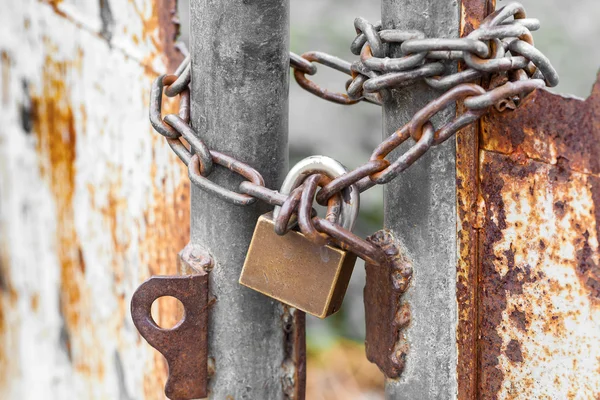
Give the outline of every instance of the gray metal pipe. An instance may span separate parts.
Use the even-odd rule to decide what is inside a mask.
[[[388,185],[385,190],[385,225],[403,239],[414,261],[413,285],[405,295],[412,308],[412,321],[407,333],[410,346],[405,370],[400,380],[387,380],[386,385],[386,399],[455,399],[457,395],[457,378],[456,371],[457,357],[456,338],[457,316],[456,289],[456,272],[457,256],[455,142],[450,140],[440,146],[432,149],[409,169]],[[382,21],[384,29],[416,29],[424,31],[428,37],[459,37],[460,2],[453,0],[382,0]],[[414,113],[440,93],[422,84],[391,92],[387,97],[384,106],[384,138],[409,121]],[[455,108],[450,108],[433,119],[437,126],[455,116]],[[400,52],[399,46],[391,51]],[[404,152],[408,143],[399,150]]]
[[[249,164],[262,174],[268,187],[279,187],[287,170],[289,49],[289,0],[283,0],[237,1],[191,1],[192,104],[191,113],[193,126],[211,148],[232,156]],[[215,300],[210,311],[209,344],[209,370],[214,370],[209,382],[210,397],[216,399],[283,399],[292,374],[289,370],[289,313],[279,303],[239,285],[238,281],[257,218],[269,209],[263,203],[245,207],[230,204],[196,188],[192,188],[191,242],[205,247],[214,256],[215,266],[210,275],[210,291]],[[241,178],[218,167],[209,179],[236,191]]]

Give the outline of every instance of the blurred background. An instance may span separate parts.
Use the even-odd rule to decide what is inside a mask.
[[[129,299],[139,284],[150,275],[175,273],[177,252],[188,242],[187,231],[179,228],[189,224],[189,182],[186,170],[148,123],[148,97],[151,80],[175,65],[165,65],[175,58],[164,53],[171,32],[162,32],[157,5],[170,2],[153,0],[0,0],[0,201],[0,399],[162,399],[167,368],[161,355],[143,341],[130,320]],[[383,398],[383,377],[378,368],[367,362],[364,354],[363,265],[358,262],[341,311],[324,321],[307,316],[308,372],[307,400],[362,400]],[[290,84],[290,165],[309,155],[323,154],[335,158],[351,169],[366,161],[382,137],[381,108],[367,103],[346,107],[324,101],[302,90],[292,78]],[[541,19],[542,29],[533,33],[537,47],[552,61],[562,80],[553,92],[587,98],[600,66],[600,0],[522,0],[529,16]],[[373,22],[380,19],[380,0],[291,0],[291,51],[300,54],[312,50],[324,51],[350,61],[355,59],[348,48],[355,35],[353,20],[359,15]],[[383,208],[381,188],[373,188],[362,196],[357,235],[366,236],[382,227]],[[346,79],[339,73],[320,65],[316,82],[330,89],[342,92]],[[189,0],[178,0],[181,40],[189,44]],[[159,324],[166,326],[178,320],[171,306],[159,306]],[[173,112],[176,103],[165,101],[165,112]],[[498,8],[509,2],[498,0]]]
[[[383,399],[382,376],[376,367],[368,363],[364,356],[364,312],[362,300],[365,275],[363,265],[357,263],[342,310],[327,320],[307,317],[307,341],[309,350],[308,385],[308,399]],[[366,103],[346,107],[318,99],[298,86],[292,77],[290,83],[290,165],[309,155],[323,154],[333,157],[352,170],[367,160],[373,149],[381,140],[381,111],[379,107]],[[600,2],[596,0],[579,0],[575,2],[566,2],[559,0],[522,0],[528,15],[541,21],[541,29],[533,33],[536,46],[550,59],[560,76],[560,84],[550,91],[584,98],[588,96],[600,68],[600,51],[597,44],[600,39]],[[351,62],[356,58],[348,48],[355,35],[353,20],[359,15],[372,22],[380,20],[380,1],[374,0],[291,0],[291,51],[299,54],[313,50],[325,51]],[[383,216],[382,190],[379,186],[363,193],[357,233],[364,237],[381,228]],[[343,91],[345,81],[339,72],[320,66],[315,81],[332,90]],[[187,0],[179,0],[182,26],[182,40],[188,42]],[[497,2],[497,9],[510,2],[504,0]]]

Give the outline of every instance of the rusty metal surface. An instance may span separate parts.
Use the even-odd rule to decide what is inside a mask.
[[[304,400],[306,393],[306,374],[307,368],[306,361],[306,314],[300,310],[290,307],[284,306],[283,323],[285,335],[285,348],[283,368],[286,372],[283,382],[285,396],[291,400]]]
[[[369,241],[382,248],[388,257],[388,263],[381,265],[366,263],[366,282],[364,292],[366,334],[365,346],[367,358],[378,366],[387,378],[398,378],[404,370],[408,351],[410,346],[404,330],[409,326],[411,315],[410,304],[401,298],[409,287],[413,272],[411,263],[407,255],[403,244],[391,231],[381,230],[369,237]]]
[[[132,296],[131,305],[131,313],[134,324],[144,339],[167,359],[169,374],[165,387],[165,393],[168,398],[174,400],[191,400],[207,397],[208,367],[208,326],[209,304],[208,271],[212,266],[212,258],[204,252],[195,251],[189,246],[179,254],[181,276],[153,276],[141,285]],[[151,307],[155,300],[164,296],[171,296],[180,301],[183,307],[183,317],[172,329],[164,329],[157,325],[151,314]]]
[[[248,252],[240,278],[240,283],[257,291],[320,318],[324,318],[336,312],[340,309],[356,260],[356,255],[328,246],[319,246],[297,231],[291,231],[281,237],[274,232],[274,223],[270,214],[259,218]]]
[[[137,285],[152,274],[175,274],[177,252],[188,242],[189,210],[189,182],[176,157],[168,155],[167,145],[152,138],[147,116],[147,89],[153,78],[180,61],[172,43],[176,27],[172,20],[173,0],[47,1],[28,0],[4,3],[0,18],[0,37],[2,105],[0,139],[0,254],[2,278],[0,329],[0,397],[7,399],[71,398],[162,399],[166,370],[162,356],[142,341],[130,322],[128,300]],[[160,305],[157,322],[161,324],[173,319],[176,311]],[[164,110],[175,109],[173,101],[166,101]]]
[[[457,399],[472,400],[477,398],[478,379],[477,348],[478,333],[477,328],[477,291],[478,287],[477,226],[478,177],[479,123],[461,129],[456,136],[456,198],[457,220],[457,247],[458,251],[456,289],[456,296],[458,307],[458,321],[456,329],[456,338],[458,355],[457,368],[457,378],[458,384]],[[478,28],[482,20],[495,9],[495,0],[463,0],[461,4],[460,23],[460,36],[465,37]],[[459,114],[465,112],[466,108],[459,102],[456,109]],[[459,64],[459,71],[469,70],[467,66]]]
[[[480,377],[479,397],[485,399],[573,398],[587,399],[600,397],[600,324],[600,253],[598,245],[600,228],[600,82],[596,82],[590,97],[586,100],[564,97],[539,90],[528,96],[517,110],[502,113],[494,112],[483,120],[479,175],[481,195],[480,211],[481,225],[479,256],[481,265],[479,309],[479,361]]]

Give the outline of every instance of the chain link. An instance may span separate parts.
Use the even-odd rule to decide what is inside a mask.
[[[558,85],[558,75],[546,57],[534,45],[531,33],[541,26],[537,19],[527,18],[523,5],[512,3],[490,14],[479,27],[463,39],[428,38],[420,31],[383,30],[380,22],[372,24],[363,18],[357,18],[354,23],[357,34],[350,47],[351,52],[361,58],[353,63],[322,52],[308,52],[300,56],[290,52],[290,65],[294,70],[294,77],[301,87],[321,98],[341,104],[349,105],[364,101],[380,105],[385,91],[424,82],[432,88],[447,91],[418,111],[409,122],[391,135],[376,148],[367,163],[334,179],[318,173],[310,175],[288,195],[265,187],[261,174],[247,164],[209,148],[190,125],[190,102],[191,62],[189,54],[173,75],[162,75],[153,82],[150,99],[150,121],[155,130],[165,137],[170,147],[188,168],[190,180],[196,185],[235,205],[249,205],[259,200],[283,208],[275,221],[277,234],[284,234],[298,221],[301,230],[308,238],[320,244],[332,242],[370,262],[383,263],[386,257],[380,249],[337,224],[342,192],[354,185],[360,193],[378,184],[388,183],[413,164],[432,147],[442,144],[462,128],[476,121],[494,106],[499,110],[514,109],[522,98],[536,89]],[[317,63],[336,70],[350,77],[346,82],[346,93],[338,93],[322,88],[307,77],[317,74]],[[226,189],[208,179],[216,166],[221,166],[248,179],[239,185],[239,193]],[[461,100],[467,110],[437,129],[432,125],[431,117]],[[161,117],[162,92],[169,97],[180,96],[179,113]],[[410,138],[415,143],[391,163],[386,157]],[[319,204],[329,206],[326,219],[318,217],[312,206],[315,197]],[[490,91],[474,82],[485,77],[490,84]],[[455,73],[457,61],[464,62],[466,69]],[[390,57],[392,46],[401,53],[400,57]]]

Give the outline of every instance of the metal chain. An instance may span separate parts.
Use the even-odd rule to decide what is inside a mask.
[[[291,225],[292,215],[296,213],[302,232],[316,242],[330,241],[370,262],[383,263],[386,257],[382,250],[335,223],[339,209],[340,193],[353,185],[362,192],[378,184],[388,183],[409,167],[432,147],[443,143],[464,127],[476,121],[494,106],[500,110],[514,108],[522,98],[536,89],[558,84],[558,75],[546,57],[534,47],[531,32],[540,28],[539,20],[527,18],[523,5],[512,3],[490,14],[477,29],[462,39],[426,38],[422,31],[383,30],[381,23],[371,24],[361,17],[353,21],[357,33],[350,50],[361,58],[353,64],[323,52],[310,52],[299,56],[290,52],[290,65],[300,86],[323,99],[348,105],[364,101],[382,105],[382,94],[389,90],[401,88],[423,81],[433,88],[447,91],[417,112],[409,122],[391,135],[376,148],[367,163],[336,178],[314,173],[288,196],[267,188],[259,172],[239,160],[209,148],[189,124],[191,67],[190,56],[186,58],[173,75],[161,75],[153,82],[150,101],[150,121],[155,130],[165,137],[170,147],[188,168],[189,177],[194,184],[226,201],[239,205],[252,205],[257,199],[283,208],[275,223],[277,234],[285,234]],[[317,73],[316,63],[335,69],[351,77],[346,84],[347,93],[335,93],[322,88],[307,78]],[[239,185],[239,194],[208,180],[216,164],[224,167],[247,179]],[[430,118],[458,101],[462,101],[467,111],[440,127],[435,129]],[[180,96],[179,113],[161,117],[162,92],[169,97]],[[416,143],[392,162],[385,158],[409,138]],[[316,196],[317,203],[330,206],[326,220],[315,215],[310,199]],[[400,47],[401,57],[388,57],[390,43]],[[487,91],[473,82],[483,78],[489,78],[491,90]],[[459,72],[451,72],[459,60],[469,67]]]

